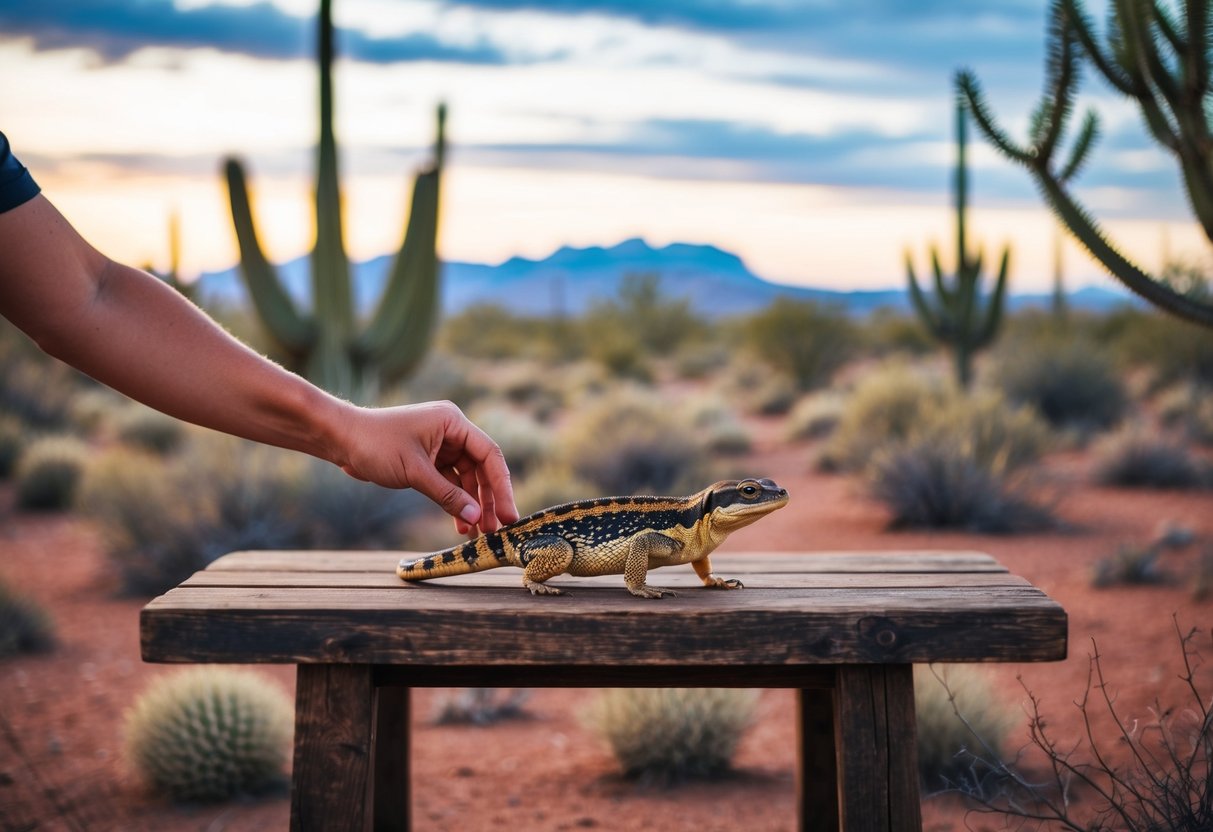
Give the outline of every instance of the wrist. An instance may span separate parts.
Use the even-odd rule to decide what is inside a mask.
[[[349,462],[349,445],[348,436],[357,406],[334,396],[317,387],[307,385],[302,412],[305,416],[304,422],[307,426],[306,445],[300,450],[341,467]]]

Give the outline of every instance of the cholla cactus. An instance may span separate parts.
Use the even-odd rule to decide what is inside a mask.
[[[89,454],[88,447],[81,440],[68,436],[46,436],[32,442],[22,453],[17,463],[15,474],[17,504],[22,508],[38,510],[61,510],[71,506]]]
[[[718,774],[728,769],[744,730],[751,724],[757,699],[756,691],[739,689],[677,688],[638,688],[603,690],[588,716],[591,725],[607,742],[627,775],[668,783],[690,777]]]
[[[1102,42],[1081,0],[1053,0],[1047,34],[1045,91],[1031,118],[1027,143],[1016,144],[995,119],[975,74],[959,72],[956,84],[971,108],[979,128],[1002,156],[1027,168],[1055,215],[1096,260],[1129,289],[1158,308],[1208,328],[1213,328],[1213,302],[1170,284],[1166,274],[1151,275],[1120,252],[1070,188],[1070,182],[1083,165],[1098,135],[1098,120],[1094,110],[1088,111],[1066,158],[1061,158],[1064,135],[1073,110],[1082,63],[1089,64],[1111,87],[1137,106],[1147,128],[1160,147],[1175,158],[1191,207],[1207,237],[1213,237],[1213,144],[1210,140],[1210,90],[1212,86],[1210,34],[1213,29],[1213,6],[1196,0],[1168,4],[1160,0],[1111,0],[1107,4],[1107,24]]]
[[[161,680],[137,701],[126,722],[126,754],[131,765],[149,785],[177,800],[218,801],[237,794],[257,792],[280,780],[292,734],[292,707],[284,695],[253,673],[201,666]]]

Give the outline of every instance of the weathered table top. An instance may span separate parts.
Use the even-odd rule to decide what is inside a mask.
[[[746,589],[735,591],[704,590],[689,567],[664,568],[650,573],[650,583],[682,590],[677,597],[646,601],[627,594],[621,576],[553,579],[568,595],[534,598],[522,588],[519,569],[507,568],[414,584],[401,583],[393,569],[405,552],[267,551],[229,554],[145,606],[141,618],[143,659],[156,662],[321,663],[445,667],[542,666],[787,668],[814,665],[997,661],[1018,662],[1061,660],[1066,655],[1067,617],[1059,604],[987,555],[964,552],[717,554],[712,559],[717,575],[741,578]]]

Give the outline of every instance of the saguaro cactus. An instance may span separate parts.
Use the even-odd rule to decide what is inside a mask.
[[[224,163],[233,219],[241,254],[241,271],[260,319],[287,365],[333,393],[362,399],[374,394],[380,385],[408,375],[426,352],[437,312],[439,270],[436,249],[440,173],[443,165],[445,108],[438,107],[434,162],[416,176],[405,238],[389,272],[387,286],[369,322],[358,332],[352,295],[350,265],[344,248],[333,116],[332,67],[334,47],[330,0],[320,0],[318,54],[320,88],[320,122],[315,193],[316,241],[311,257],[312,312],[304,314],[291,299],[260,247],[253,221],[243,166],[233,158]]]
[[[1190,204],[1207,237],[1213,243],[1213,130],[1209,100],[1213,11],[1206,0],[1184,0],[1176,13],[1159,0],[1110,0],[1104,45],[1100,44],[1080,0],[1054,0],[1048,29],[1045,92],[1032,118],[1028,144],[1016,145],[995,121],[976,78],[970,71],[958,74],[957,84],[984,135],[1003,155],[1027,168],[1058,218],[1084,247],[1129,289],[1159,308],[1207,327],[1213,327],[1213,303],[1176,288],[1160,276],[1152,276],[1118,251],[1083,205],[1072,194],[1067,185],[1083,163],[1097,135],[1098,123],[1095,113],[1089,110],[1065,164],[1057,158],[1078,85],[1080,62],[1083,56],[1113,88],[1136,102],[1151,134],[1177,161]]]
[[[972,381],[972,357],[992,341],[1001,322],[1006,287],[1010,249],[1004,248],[994,289],[984,299],[980,290],[983,254],[980,249],[974,257],[969,254],[966,237],[967,182],[965,113],[963,103],[958,100],[956,110],[957,163],[954,179],[957,233],[956,275],[950,282],[944,275],[937,247],[932,246],[931,253],[935,290],[934,301],[930,300],[919,286],[910,252],[905,253],[910,295],[915,309],[933,337],[948,347],[953,352],[957,383],[966,390]]]

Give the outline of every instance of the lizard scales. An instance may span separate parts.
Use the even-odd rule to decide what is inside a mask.
[[[563,573],[577,576],[623,574],[628,591],[640,597],[659,598],[675,592],[646,584],[649,569],[690,562],[706,587],[730,589],[742,588],[740,581],[721,579],[712,572],[709,556],[731,532],[750,524],[788,503],[787,491],[766,478],[722,481],[688,497],[610,497],[581,501],[543,510],[457,546],[399,563],[396,574],[406,582],[476,572],[508,565],[523,569],[523,585],[533,594],[562,594],[544,582]]]

